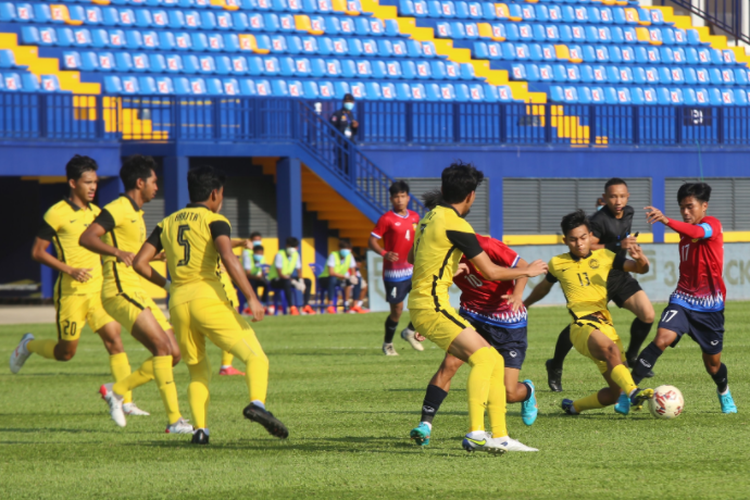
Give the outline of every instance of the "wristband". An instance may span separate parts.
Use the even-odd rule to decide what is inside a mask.
[[[385,249],[383,250],[382,250],[380,254],[382,256],[380,257],[384,257],[388,252]]]
[[[167,279],[163,287],[167,292],[168,293],[170,292],[171,284],[171,280]]]

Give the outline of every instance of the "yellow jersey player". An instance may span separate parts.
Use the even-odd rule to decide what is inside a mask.
[[[577,414],[583,411],[600,408],[617,403],[615,409],[618,413],[627,414],[632,404],[638,407],[653,396],[653,389],[641,389],[636,386],[625,362],[623,347],[614,327],[608,309],[607,280],[611,269],[642,274],[649,272],[649,262],[638,244],[633,244],[627,249],[632,261],[607,249],[591,250],[592,236],[587,216],[582,209],[562,217],[561,227],[565,242],[570,251],[552,258],[546,278],[537,285],[523,304],[528,307],[546,296],[554,284],[559,281],[567,301],[567,307],[572,317],[570,339],[577,352],[593,360],[609,386],[594,394],[575,401],[564,399],[561,405],[567,414]]]
[[[170,326],[163,313],[143,289],[140,276],[131,268],[133,259],[146,237],[142,206],[153,199],[157,191],[155,168],[156,164],[152,158],[140,155],[134,155],[125,160],[119,173],[126,191],[119,198],[105,206],[97,218],[80,237],[80,244],[96,253],[104,256],[104,282],[102,290],[102,300],[105,310],[154,355],[144,362],[139,369],[123,380],[101,386],[100,392],[109,405],[112,418],[121,428],[127,424],[122,409],[122,397],[132,389],[155,379],[168,417],[167,433],[192,433],[192,427],[181,417],[173,376],[172,365],[180,360],[179,349]]]
[[[67,182],[70,188],[69,196],[54,205],[46,213],[32,250],[33,259],[59,272],[54,291],[54,301],[56,312],[57,340],[35,340],[33,334],[27,333],[11,357],[11,372],[17,373],[32,352],[45,358],[61,361],[68,361],[74,357],[82,330],[87,323],[101,337],[110,356],[110,366],[113,377],[116,381],[126,378],[131,372],[127,355],[124,351],[120,336],[120,325],[106,313],[101,302],[102,268],[99,256],[80,246],[78,241],[80,236],[100,212],[99,208],[91,203],[95,196],[98,182],[96,161],[89,157],[76,155],[66,165]],[[127,415],[149,415],[132,403],[132,396],[129,392],[124,395],[123,410]],[[57,258],[46,251],[53,241]]]
[[[172,214],[159,223],[135,258],[134,267],[139,274],[159,286],[167,286],[170,291],[170,313],[184,360],[188,366],[191,381],[188,388],[188,398],[196,429],[191,442],[198,444],[208,444],[207,410],[209,399],[210,366],[206,354],[206,337],[221,349],[230,352],[246,364],[246,379],[250,402],[242,411],[245,417],[264,426],[269,433],[280,438],[288,437],[288,428],[265,409],[269,364],[253,330],[234,308],[221,279],[220,264],[224,265],[229,275],[247,299],[255,322],[263,319],[264,311],[232,249],[230,224],[224,216],[219,214],[223,200],[224,174],[209,165],[190,170],[188,177],[188,189],[191,202],[187,207]],[[171,283],[152,268],[148,263],[163,248],[166,253]]]
[[[538,451],[508,437],[505,420],[506,394],[504,384],[504,361],[498,352],[464,319],[449,305],[448,289],[453,283],[460,259],[463,255],[490,281],[515,279],[536,276],[546,271],[547,267],[543,261],[535,261],[524,269],[510,269],[496,266],[482,249],[470,224],[464,219],[475,199],[477,186],[483,179],[483,173],[469,164],[457,163],[442,171],[442,188],[443,202],[426,214],[417,227],[415,243],[409,254],[409,262],[414,264],[411,290],[408,305],[415,329],[447,352],[467,363],[471,367],[467,388],[469,407],[470,429],[462,444],[467,451],[481,450],[496,453],[511,451]],[[485,431],[485,407],[490,416],[492,434]]]

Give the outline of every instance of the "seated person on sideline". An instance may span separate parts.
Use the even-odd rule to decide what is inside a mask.
[[[267,307],[269,287],[266,269],[267,265],[265,259],[263,246],[254,244],[256,240],[252,240],[252,246],[243,250],[242,257],[242,264],[248,279],[255,292],[259,296],[261,303]],[[262,295],[258,293],[259,288],[263,288]]]
[[[360,288],[359,281],[356,276],[356,261],[351,251],[352,246],[349,238],[341,238],[339,241],[339,250],[332,252],[329,256],[324,269],[318,277],[320,287],[327,292],[327,298],[329,305],[326,311],[330,314],[334,314],[337,312],[333,305],[334,301],[336,287],[340,285],[347,287],[353,285],[355,297],[359,295]],[[359,313],[362,309],[355,305],[350,311]]]
[[[312,284],[310,278],[301,278],[301,257],[298,250],[299,240],[294,237],[288,237],[285,242],[287,247],[277,253],[273,265],[269,268],[268,275],[272,289],[284,292],[289,305],[291,315],[300,315],[300,306],[303,314],[316,314],[309,303]],[[298,304],[299,300],[296,293],[292,293],[294,288],[303,294],[302,304]]]

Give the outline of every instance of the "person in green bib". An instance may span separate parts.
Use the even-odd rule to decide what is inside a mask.
[[[261,303],[266,307],[268,302],[269,286],[267,275],[267,265],[264,254],[264,247],[261,245],[256,245],[253,240],[251,248],[245,248],[242,253],[242,263],[249,282],[260,299]],[[262,294],[258,291],[261,287],[263,290]]]
[[[352,253],[352,246],[351,241],[347,238],[341,238],[339,241],[339,250],[332,252],[329,256],[324,269],[318,276],[318,281],[321,289],[326,290],[328,303],[327,312],[333,314],[337,312],[333,305],[333,301],[336,287],[341,285],[347,287],[347,295],[349,291],[348,287],[354,286],[354,296],[359,298],[359,293],[360,281],[356,275],[357,267],[355,257]],[[360,312],[361,308],[356,304],[351,308],[351,312]]]
[[[286,245],[285,249],[279,251],[276,255],[273,265],[269,267],[268,276],[272,289],[284,292],[288,303],[291,315],[299,315],[300,311],[306,314],[316,314],[309,304],[312,283],[309,278],[302,278],[302,271],[301,256],[298,250],[299,240],[294,237],[289,237],[285,241]]]

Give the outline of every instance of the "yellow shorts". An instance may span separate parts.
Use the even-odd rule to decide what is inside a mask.
[[[79,295],[64,295],[60,297],[56,295],[55,299],[56,311],[56,320],[59,339],[65,341],[74,341],[79,339],[83,328],[88,323],[92,330],[96,332],[109,323],[115,321],[104,309],[99,291],[91,294]]]
[[[443,350],[447,351],[451,344],[460,333],[468,328],[474,328],[465,320],[451,307],[448,306],[443,308],[438,313],[433,309],[426,309],[410,310],[411,321],[416,331],[430,340]]]
[[[618,348],[621,354],[623,362],[625,362],[625,356],[622,343],[613,325],[607,323],[584,320],[580,320],[571,324],[570,335],[570,339],[573,345],[578,352],[594,361],[601,373],[607,372],[607,362],[595,359],[591,354],[588,348],[588,339],[593,331],[599,330],[614,342]]]
[[[110,315],[128,331],[132,332],[133,326],[141,312],[146,308],[150,309],[159,324],[164,331],[172,330],[172,327],[160,309],[146,292],[140,291],[126,292],[120,293],[115,296],[103,299],[104,308]]]
[[[230,351],[236,344],[244,339],[251,339],[250,346],[259,346],[253,330],[245,320],[228,302],[210,298],[197,299],[181,304],[170,309],[170,314],[176,336],[181,352],[183,361],[189,365],[199,363],[205,356],[205,338],[209,340],[224,351]]]

